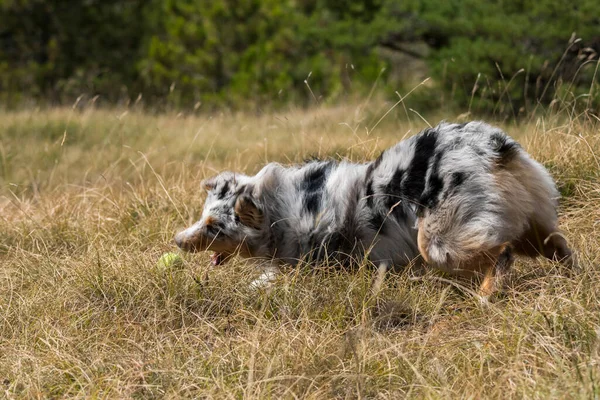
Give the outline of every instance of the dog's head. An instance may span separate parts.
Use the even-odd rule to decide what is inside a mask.
[[[251,256],[251,251],[248,246],[248,240],[254,238],[260,238],[265,225],[264,214],[255,194],[255,188],[250,177],[230,172],[225,172],[202,182],[202,187],[208,192],[201,218],[190,227],[178,233],[175,237],[176,244],[183,250],[192,252],[203,251],[215,251],[212,260],[214,264],[219,264],[223,258],[237,252]]]

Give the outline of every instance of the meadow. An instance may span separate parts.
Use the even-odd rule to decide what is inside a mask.
[[[269,160],[292,164],[313,156],[362,161],[376,157],[381,150],[441,119],[440,115],[422,116],[400,105],[375,102],[261,113],[149,113],[134,106],[106,109],[80,103],[74,107],[0,112],[0,398],[274,398],[598,398],[600,391],[600,126],[595,116],[551,113],[500,125],[551,171],[561,190],[560,227],[580,257],[580,269],[573,271],[547,260],[517,260],[503,291],[484,306],[465,284],[434,271],[419,274],[409,270],[390,273],[379,288],[373,290],[373,269],[366,263],[351,271],[324,267],[287,269],[272,291],[253,290],[247,285],[259,274],[251,264],[240,259],[218,267],[210,267],[208,254],[184,255],[184,266],[163,271],[155,264],[163,252],[175,250],[173,235],[200,215],[204,195],[198,182],[224,169],[254,173]],[[470,116],[445,114],[444,119],[464,121]]]

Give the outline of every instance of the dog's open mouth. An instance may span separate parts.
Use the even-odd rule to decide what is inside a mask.
[[[211,265],[216,266],[221,265],[224,261],[225,258],[223,254],[221,253],[215,252],[210,255]]]

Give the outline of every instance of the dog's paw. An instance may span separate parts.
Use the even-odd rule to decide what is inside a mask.
[[[249,287],[253,290],[265,290],[273,286],[277,276],[277,273],[273,271],[265,271],[256,279],[250,283]]]
[[[478,294],[476,297],[480,306],[484,308],[489,307],[491,303],[490,302],[490,295],[484,295]]]
[[[273,282],[259,278],[249,283],[249,288],[253,290],[265,290],[273,286]]]

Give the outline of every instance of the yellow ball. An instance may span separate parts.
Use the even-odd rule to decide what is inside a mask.
[[[162,255],[158,261],[157,266],[160,270],[164,270],[176,267],[180,267],[183,266],[183,260],[179,254],[172,252],[167,252]]]

